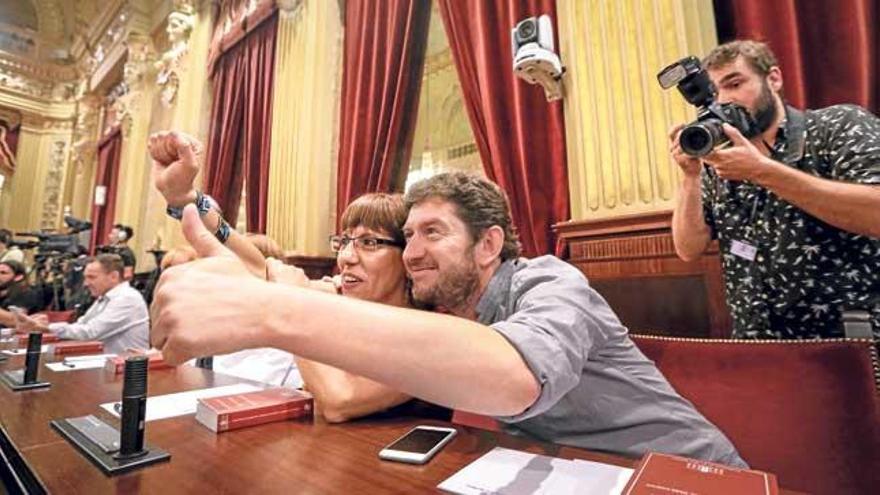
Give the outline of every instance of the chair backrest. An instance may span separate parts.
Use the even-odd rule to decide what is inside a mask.
[[[692,402],[701,413],[725,433],[751,467],[775,473],[782,487],[814,493],[876,493],[880,484],[880,370],[874,341],[866,339],[842,339],[811,341],[757,341],[693,339],[632,335],[633,340],[648,358],[653,360],[677,392]]]

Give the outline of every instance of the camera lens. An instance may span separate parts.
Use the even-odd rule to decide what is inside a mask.
[[[709,153],[721,142],[724,135],[721,127],[721,123],[717,121],[712,120],[694,124],[685,127],[682,131],[679,138],[679,143],[682,149],[686,154],[697,157],[703,156]]]
[[[531,40],[535,36],[536,30],[536,23],[530,19],[525,21],[521,22],[517,28],[517,36],[521,42],[525,42]]]

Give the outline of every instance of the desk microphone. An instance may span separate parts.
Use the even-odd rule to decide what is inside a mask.
[[[29,334],[25,364],[25,370],[22,384],[28,385],[36,382],[38,375],[39,366],[42,343],[42,332],[30,332]]]
[[[120,449],[115,458],[121,460],[134,458],[146,455],[149,451],[144,449],[144,437],[148,364],[149,357],[142,355],[127,358],[125,363],[121,418]]]

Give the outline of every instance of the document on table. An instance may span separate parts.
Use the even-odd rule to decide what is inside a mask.
[[[106,358],[115,357],[117,354],[99,354],[97,355],[92,355],[68,357],[61,362],[46,363],[46,367],[53,371],[58,372],[102,368],[106,365]]]
[[[151,397],[147,397],[146,414],[145,420],[149,421],[191,414],[195,414],[198,399],[243,393],[260,390],[258,386],[250,384],[242,383],[238,384],[190,391]],[[118,418],[119,414],[116,409],[118,402],[110,402],[99,406]]]
[[[574,461],[496,447],[437,486],[444,491],[462,495],[485,495],[489,494],[504,495],[560,494],[620,494],[633,473],[632,469],[588,461],[578,460]]]
[[[7,355],[16,356],[25,355],[27,351],[27,347],[26,345],[18,349],[12,350],[3,350],[2,352]],[[40,353],[44,353],[48,352],[49,345],[42,345]]]

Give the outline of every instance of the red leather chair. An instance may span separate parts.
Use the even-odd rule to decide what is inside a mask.
[[[867,339],[841,339],[817,341],[757,341],[693,339],[632,335],[633,340],[649,359],[653,360],[675,389],[727,435],[751,467],[776,474],[782,487],[818,494],[880,494],[880,367],[874,342]]]

